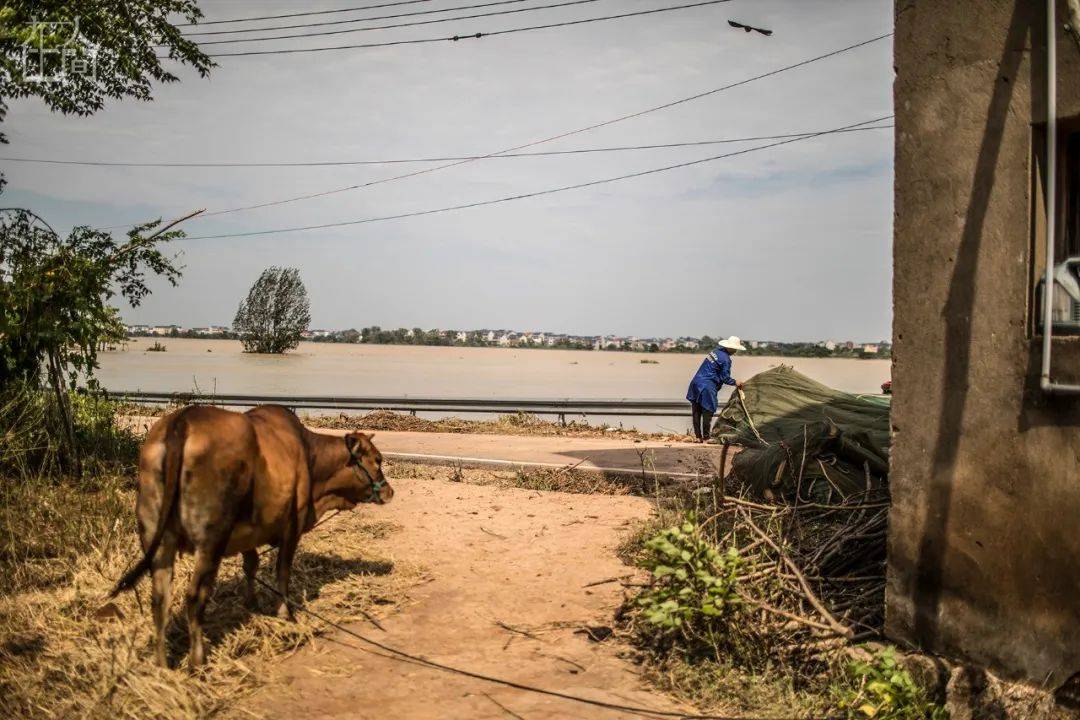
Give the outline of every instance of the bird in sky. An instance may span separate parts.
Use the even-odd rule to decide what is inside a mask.
[[[729,19],[728,23],[731,27],[743,29],[747,33],[751,32],[752,30],[757,32],[766,36],[771,36],[774,31],[771,30],[759,28],[743,24]]]

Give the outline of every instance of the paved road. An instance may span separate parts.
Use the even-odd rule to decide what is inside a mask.
[[[719,467],[721,450],[719,446],[669,441],[636,441],[619,438],[472,434],[387,431],[375,431],[375,443],[384,454],[395,459],[438,464],[460,464],[466,466],[507,466],[556,467],[575,466],[581,470],[601,470],[612,473],[641,474],[643,461],[652,471],[673,475],[709,473]],[[342,433],[346,432],[321,430],[319,432]]]
[[[475,434],[392,431],[374,431],[375,443],[384,454],[394,459],[416,462],[471,467],[557,467],[576,466],[581,470],[599,470],[615,474],[641,474],[643,457],[652,471],[673,476],[715,472],[720,463],[721,450],[720,446],[671,441],[636,441],[618,437],[583,437]],[[156,418],[132,417],[127,419],[138,432],[145,432]],[[343,434],[347,431],[318,429],[322,433]]]

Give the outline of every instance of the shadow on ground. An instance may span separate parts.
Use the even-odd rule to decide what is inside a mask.
[[[245,581],[237,563],[235,567],[228,567],[223,564],[222,571],[207,606],[203,628],[208,653],[212,653],[214,646],[248,622],[257,614],[268,614],[276,609],[275,595],[261,585],[257,589],[257,608],[253,611],[245,605],[243,596]],[[301,606],[317,599],[325,586],[351,576],[386,576],[394,571],[394,562],[358,558],[348,559],[316,552],[306,552],[301,548],[296,554],[290,579],[289,595],[291,600]],[[172,595],[173,619],[167,632],[167,653],[170,666],[174,668],[189,651],[187,620],[183,608],[187,577],[181,584],[174,579]],[[258,578],[274,586],[274,568],[276,553],[268,552],[261,558]]]
[[[695,473],[715,474],[719,469],[722,449],[717,445],[693,447],[664,447],[618,448],[587,450],[576,449],[558,450],[559,454],[590,462],[603,468],[641,469],[646,477],[653,471],[662,472]]]

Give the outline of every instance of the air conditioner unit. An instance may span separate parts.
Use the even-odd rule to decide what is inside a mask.
[[[1080,334],[1080,257],[1071,257],[1056,265],[1053,275],[1054,280],[1051,295],[1052,317],[1052,328],[1054,333]],[[1040,282],[1037,289],[1039,310],[1038,323],[1041,329],[1044,325],[1044,315],[1042,310],[1043,286],[1044,282]]]

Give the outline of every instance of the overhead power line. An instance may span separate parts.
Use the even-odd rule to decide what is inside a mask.
[[[842,54],[889,37],[893,33],[887,33],[824,54],[679,99],[537,140],[506,148],[479,157],[460,160],[437,166],[343,187],[251,205],[205,213],[202,218],[307,200],[387,183],[434,172],[555,141],[615,124],[697,100]]]
[[[811,134],[701,159],[596,180],[510,196],[431,209],[331,223],[243,232],[195,236],[187,239],[198,240],[247,237],[341,227],[430,215],[503,203],[591,187],[693,166],[819,137],[891,119],[892,115],[881,117]]]
[[[210,53],[206,56],[213,58],[305,53],[385,47],[477,39],[526,32],[572,26],[632,17],[636,17],[723,3],[731,0],[705,0],[698,2],[606,16],[488,32],[479,32],[462,35],[347,45],[248,51],[225,53]]]
[[[519,8],[515,10],[500,10],[488,13],[477,13],[473,15],[458,15],[454,17],[442,17],[427,21],[417,21],[409,23],[394,23],[390,25],[375,25],[368,27],[356,27],[343,30],[324,30],[320,32],[301,32],[296,35],[276,35],[265,38],[234,38],[230,40],[214,40],[198,43],[202,45],[225,45],[237,42],[260,42],[266,40],[289,40],[297,38],[314,38],[327,35],[344,35],[349,32],[368,32],[374,30],[391,30],[395,28],[412,27],[419,25],[434,25],[438,23],[452,23],[456,21],[469,21],[478,17],[494,17],[498,15],[513,15],[519,13],[529,13],[541,10],[551,10],[555,8],[566,8],[570,5],[582,5],[598,1],[596,0],[569,0],[565,2],[558,2],[548,5],[536,5],[531,8]],[[525,0],[503,0],[499,2],[493,2],[486,5],[472,5],[472,8],[484,8],[491,5],[499,5],[515,2],[525,2]],[[469,10],[469,4],[462,8],[454,8],[448,10]]]
[[[515,152],[583,133],[671,108],[764,79],[852,51],[893,36],[892,31],[882,35],[849,45],[836,50],[750,77],[695,94],[621,116],[529,142],[509,148],[505,148],[474,158],[469,158],[431,167],[425,167],[412,172],[373,180],[354,185],[311,193],[255,204],[216,210],[212,213],[204,213],[201,218],[245,212],[249,210],[303,201],[361,189],[440,171],[447,168],[496,157],[506,153]],[[132,227],[130,222],[125,225],[108,226],[97,230],[109,230]]]
[[[598,1],[596,0],[569,0],[565,2],[559,2],[549,5],[536,5],[531,8],[519,8],[515,10],[499,10],[488,13],[477,13],[473,15],[458,15],[454,17],[442,17],[427,21],[416,21],[409,23],[394,23],[390,25],[378,25],[348,28],[344,30],[323,30],[319,32],[300,32],[295,35],[276,35],[265,38],[234,38],[230,40],[213,40],[206,42],[199,42],[200,45],[225,45],[237,42],[260,42],[266,40],[289,40],[299,38],[315,38],[328,35],[345,35],[350,32],[368,32],[374,30],[391,30],[395,28],[412,27],[420,25],[434,25],[438,23],[452,23],[456,21],[470,21],[479,17],[494,17],[498,15],[513,15],[519,13],[527,13],[558,8],[566,8],[570,5],[582,5]],[[523,2],[527,0],[502,0],[498,2],[492,2],[485,5],[471,5],[474,8],[484,8],[491,5],[500,5],[518,2]],[[468,10],[470,5],[466,5],[461,8],[453,8],[446,10]]]
[[[215,20],[196,23],[177,24],[176,27],[200,27],[206,25],[212,25],[289,18],[335,14],[397,6],[425,3],[432,0],[401,0],[394,2],[384,3],[355,7],[272,15]]]
[[[493,2],[455,7],[368,17],[275,26],[266,27],[186,33],[185,37],[225,35],[318,27],[400,18],[443,13],[520,3],[529,0],[498,0]],[[287,36],[290,37],[310,37],[318,34]],[[253,38],[249,40],[272,39],[278,38]],[[212,43],[198,41],[202,44],[212,44]],[[235,40],[239,42],[244,40]]]
[[[71,160],[0,157],[0,161],[78,166],[169,168],[261,168],[284,167],[322,167],[425,163],[485,159],[505,159],[602,153],[691,147],[799,137],[814,135],[818,131],[805,132],[668,143],[631,145],[501,154],[497,155],[471,155],[436,157],[335,161],[256,162],[148,162]],[[870,127],[859,127],[836,132],[862,132],[895,127],[890,124]]]

